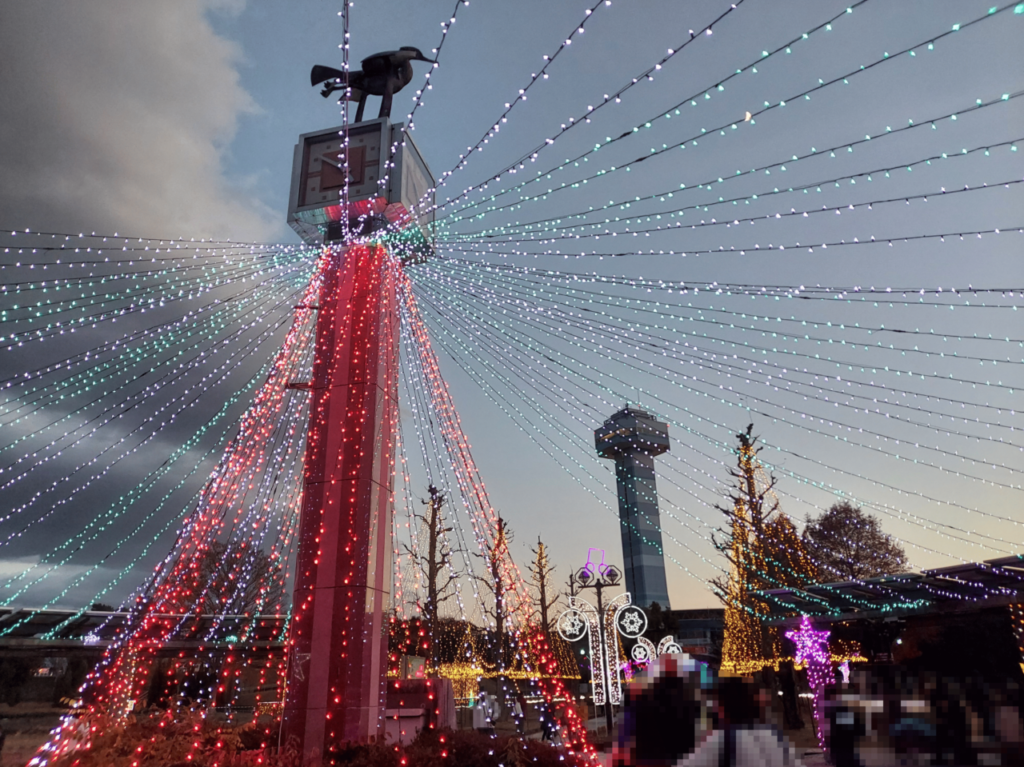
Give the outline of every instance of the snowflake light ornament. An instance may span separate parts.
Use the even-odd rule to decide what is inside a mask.
[[[648,646],[643,643],[639,642],[632,648],[631,653],[633,660],[639,663],[644,663],[649,662],[652,658],[651,652]]]
[[[616,616],[616,624],[619,631],[622,635],[628,638],[634,639],[642,635],[647,630],[647,618],[644,612],[639,608],[633,605],[628,605],[621,608]]]
[[[588,631],[588,621],[581,611],[574,608],[570,608],[562,613],[559,617],[557,624],[557,628],[560,635],[568,642],[575,642],[584,637]]]

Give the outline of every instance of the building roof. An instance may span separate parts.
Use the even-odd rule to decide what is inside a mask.
[[[824,622],[890,617],[944,611],[955,612],[1010,604],[1024,600],[1024,554],[912,573],[877,577],[859,581],[816,584],[799,589],[775,589],[759,592],[766,600],[769,610],[768,623],[783,624],[796,622],[803,614]]]
[[[45,639],[52,640],[74,640],[101,644],[113,640],[126,623],[128,612],[87,611],[81,612],[73,610],[21,608],[0,608],[0,644],[7,640]],[[252,642],[281,642],[281,631],[284,626],[285,615],[246,616],[242,615],[202,615],[188,616],[186,632],[192,640],[201,638],[211,642],[224,642],[252,627],[249,632]],[[181,620],[187,616],[158,616]]]

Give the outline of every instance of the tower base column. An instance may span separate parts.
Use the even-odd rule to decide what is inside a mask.
[[[300,535],[289,642],[289,668],[281,744],[298,752],[304,760],[319,760],[333,744],[348,741],[368,742],[377,738],[383,718],[388,646],[383,612],[390,593],[394,434],[397,415],[397,375],[398,323],[394,281],[387,275],[386,253],[382,247],[357,245],[333,255],[321,292],[312,383]]]

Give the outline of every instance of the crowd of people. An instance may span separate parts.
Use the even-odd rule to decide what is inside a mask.
[[[930,671],[912,671],[897,665],[855,669],[849,683],[826,688],[824,729],[830,757],[837,767],[887,767],[891,765],[1024,765],[1024,724],[1022,720],[1022,690],[1018,680],[1011,678],[989,678],[980,674],[949,676]]]
[[[1024,765],[1024,723],[1022,719],[1022,690],[1015,679],[987,679],[981,676],[946,677],[932,672],[912,672],[895,665],[855,669],[848,682],[839,680],[825,688],[822,722],[808,718],[800,754],[782,728],[778,693],[765,679],[717,677],[708,666],[682,656],[661,657],[628,687],[624,719],[613,750],[613,766],[618,767],[800,767],[826,763],[840,767],[901,767],[905,765],[943,765],[954,767],[981,765]],[[823,750],[807,743],[823,743]]]
[[[1024,686],[1019,679],[966,674],[950,676],[895,664],[856,667],[825,687],[820,721],[815,721],[805,688],[802,729],[794,728],[792,711],[785,711],[782,679],[768,675],[751,678],[719,676],[710,666],[683,655],[662,655],[626,686],[626,698],[611,755],[613,767],[815,767],[826,764],[836,767],[896,767],[926,765],[961,767],[980,765],[1024,766]],[[520,737],[526,734],[526,711],[535,708],[541,739],[557,746],[575,746],[566,740],[571,718],[586,718],[570,701],[530,704],[518,694],[504,703]],[[475,729],[491,734],[503,709],[496,696],[481,692],[473,711]]]
[[[773,722],[767,692],[748,679],[734,677],[718,679],[706,665],[683,656],[663,656],[649,666],[647,670],[628,687],[624,718],[613,751],[613,764],[617,767],[657,767],[673,765],[684,767],[725,767],[752,765],[767,767],[799,767],[801,763],[793,746]]]

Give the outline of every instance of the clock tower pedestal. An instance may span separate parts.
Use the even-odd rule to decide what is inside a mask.
[[[329,747],[346,741],[367,742],[375,740],[383,724],[387,662],[387,635],[383,609],[389,597],[392,570],[393,454],[397,416],[398,322],[394,274],[387,262],[389,256],[382,246],[354,244],[345,248],[335,245],[320,296],[305,467],[305,479],[289,645],[288,681],[282,728],[282,745],[298,752],[303,760],[319,764]]]

